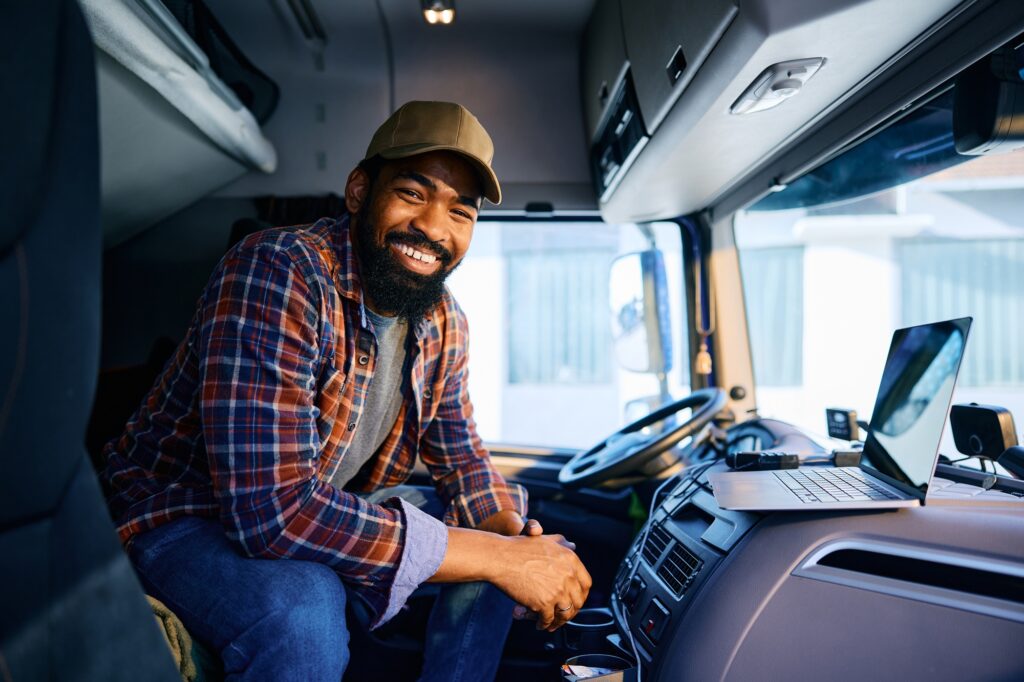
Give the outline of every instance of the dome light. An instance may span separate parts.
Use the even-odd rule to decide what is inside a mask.
[[[455,16],[454,0],[421,0],[421,5],[425,21],[429,24],[433,25],[440,24],[447,25],[453,23]]]

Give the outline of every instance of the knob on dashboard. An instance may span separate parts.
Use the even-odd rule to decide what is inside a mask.
[[[627,608],[631,608],[635,605],[637,600],[646,587],[646,583],[640,576],[634,575],[631,579],[629,584],[622,599]]]

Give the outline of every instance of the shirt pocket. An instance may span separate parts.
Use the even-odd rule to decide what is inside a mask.
[[[317,418],[317,429],[322,447],[328,448],[335,425],[342,416],[344,407],[344,391],[347,381],[347,375],[333,367],[326,367],[317,389],[316,404],[319,414]]]
[[[421,430],[425,430],[436,417],[444,386],[441,384],[436,384],[426,383],[421,390],[421,401],[419,405],[419,419],[421,426]]]

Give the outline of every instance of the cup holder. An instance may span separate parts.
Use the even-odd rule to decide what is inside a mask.
[[[586,608],[580,610],[572,620],[567,623],[569,625],[587,628],[604,626],[611,628],[615,621],[609,608]]]
[[[567,622],[561,629],[563,635],[565,648],[570,651],[591,652],[603,652],[612,649],[606,637],[615,631],[614,620],[611,611],[607,608],[588,608],[580,610],[572,620]]]

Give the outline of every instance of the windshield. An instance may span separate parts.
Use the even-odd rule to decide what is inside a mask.
[[[668,303],[670,369],[665,377],[668,394],[676,399],[690,393],[680,227],[673,223],[610,225],[596,220],[568,222],[480,221],[466,257],[447,282],[470,323],[469,377],[477,427],[484,441],[546,447],[589,448],[615,430],[665,402],[660,381],[653,372],[628,370],[617,360],[613,329],[622,322],[613,287],[612,264],[617,256],[656,249],[662,252]]]
[[[897,328],[969,315],[975,320],[953,401],[1000,405],[1024,421],[1024,150],[990,157],[956,157],[950,133],[938,124],[951,125],[943,95],[916,115],[905,117],[894,130],[884,131],[735,218],[735,235],[739,250],[760,415],[779,417],[817,432],[825,432],[825,407],[853,408],[865,422],[871,415],[891,334]],[[956,451],[948,425],[939,452],[955,460],[963,456]],[[883,428],[898,431],[902,415],[894,415]],[[856,196],[853,200],[814,206],[808,204]]]
[[[751,208],[755,211],[776,210],[823,205],[870,195],[968,161],[971,157],[958,155],[955,149],[953,130],[953,90],[949,89],[861,144],[849,150],[834,162],[824,164],[802,176],[781,192],[770,194]]]

